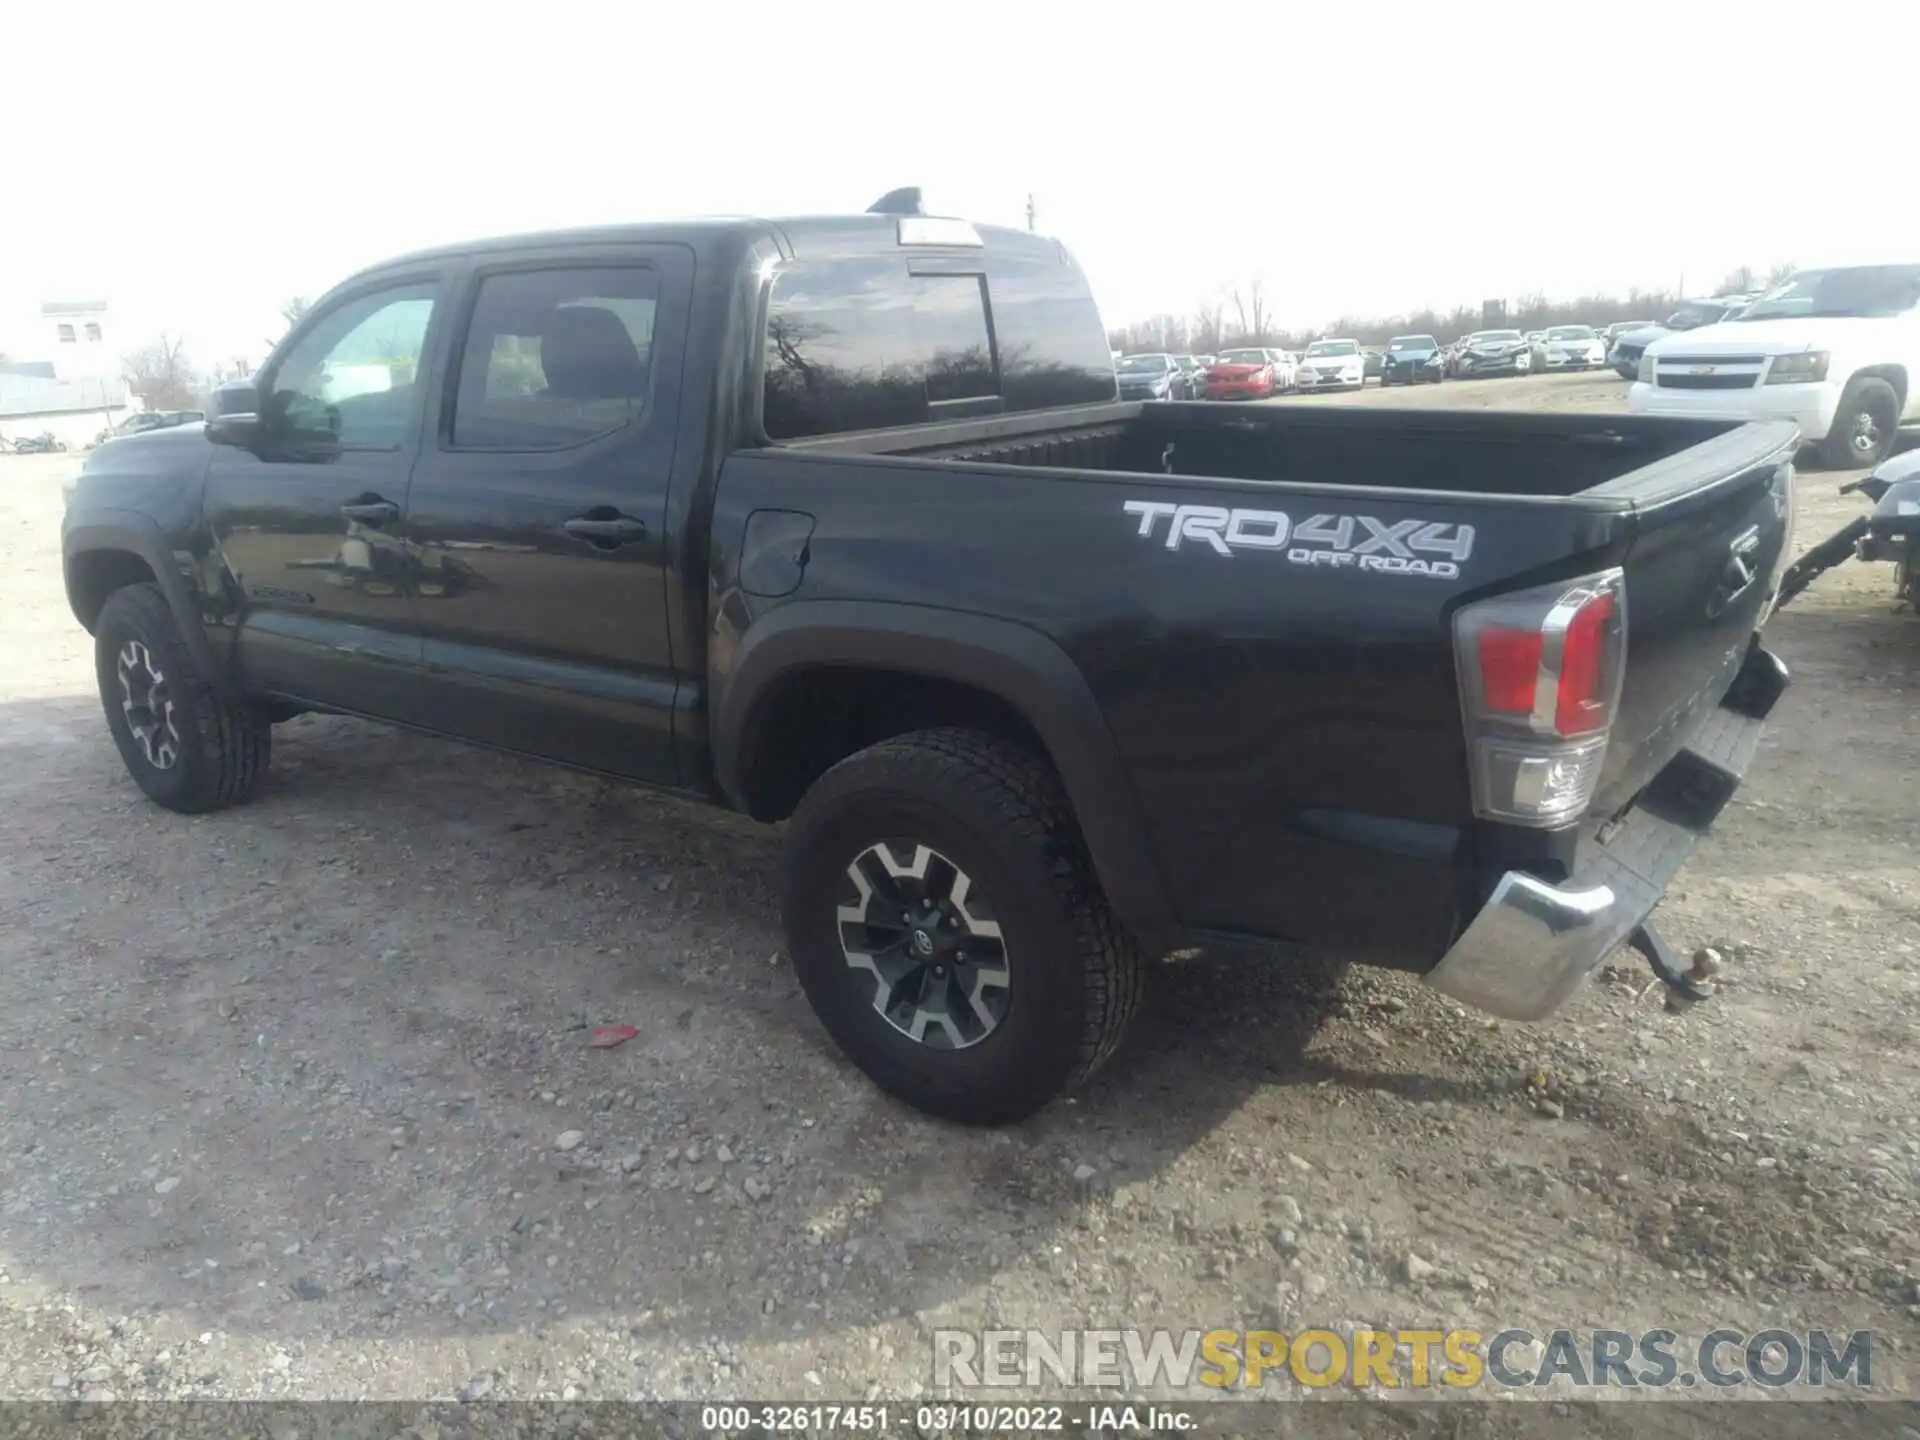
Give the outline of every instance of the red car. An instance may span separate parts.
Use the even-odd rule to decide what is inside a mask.
[[[1209,400],[1260,399],[1271,398],[1276,392],[1276,381],[1273,363],[1264,350],[1248,348],[1222,352],[1205,374],[1205,397]]]

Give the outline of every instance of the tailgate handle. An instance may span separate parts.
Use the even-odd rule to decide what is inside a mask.
[[[1722,573],[1721,582],[1709,606],[1709,614],[1716,617],[1755,584],[1759,577],[1759,570],[1753,558],[1760,545],[1760,533],[1756,525],[1743,532],[1731,542],[1729,558]]]

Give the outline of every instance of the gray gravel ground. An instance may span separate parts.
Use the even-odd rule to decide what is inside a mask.
[[[1874,1329],[1876,1389],[1911,1396],[1920,1330],[1920,798],[1913,785],[1920,617],[1893,613],[1885,567],[1836,572],[1779,617],[1770,633],[1797,674],[1748,785],[1663,907],[1669,933],[1727,954],[1721,997],[1671,1014],[1636,963],[1621,962],[1545,1027],[1495,1024],[1399,978],[1293,954],[1164,965],[1130,1042],[1091,1090],[1016,1129],[980,1134],[932,1123],[878,1095],[828,1047],[783,959],[771,896],[779,836],[734,818],[345,719],[306,717],[280,729],[270,786],[246,809],[189,821],[147,805],[119,766],[94,698],[89,643],[64,606],[58,564],[59,483],[73,458],[0,458],[0,1397],[914,1397],[928,1393],[934,1327],[1427,1325]],[[1550,377],[1311,402],[1611,408],[1626,388],[1610,377]],[[1798,536],[1810,544],[1859,508],[1833,475],[1803,471]],[[620,1048],[588,1048],[591,1025],[636,1026]]]

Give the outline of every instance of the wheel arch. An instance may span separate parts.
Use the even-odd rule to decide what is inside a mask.
[[[133,512],[106,512],[67,525],[63,533],[63,577],[71,611],[82,626],[92,635],[107,597],[127,584],[152,583],[158,587],[201,674],[217,687],[223,683],[223,671],[215,664],[200,612],[178,561],[174,558],[157,523]]]
[[[790,686],[820,672],[916,679],[974,699],[987,726],[999,715],[1031,735],[1059,775],[1108,900],[1142,944],[1155,953],[1177,949],[1184,939],[1117,748],[1089,685],[1066,653],[1047,636],[1014,622],[927,607],[858,601],[799,601],[780,607],[750,627],[712,688],[712,734],[716,780],[730,803],[756,818],[777,819],[788,795],[769,796],[762,782],[769,758],[783,741],[769,729]]]
[[[1849,384],[1862,379],[1880,379],[1889,384],[1894,391],[1896,400],[1896,419],[1904,416],[1911,396],[1909,376],[1906,365],[1898,363],[1884,363],[1865,366],[1855,370],[1849,378]]]

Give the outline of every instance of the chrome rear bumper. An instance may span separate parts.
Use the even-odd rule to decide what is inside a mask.
[[[1553,1014],[1639,928],[1750,767],[1768,711],[1787,681],[1784,665],[1755,646],[1727,698],[1621,820],[1582,840],[1573,876],[1557,885],[1519,871],[1506,871],[1475,918],[1425,980],[1438,991],[1500,1018],[1531,1021]]]

